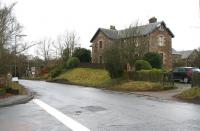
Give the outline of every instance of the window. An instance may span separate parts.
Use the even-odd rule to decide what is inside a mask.
[[[102,58],[102,56],[99,56],[99,62],[100,64],[103,63]]]
[[[102,48],[102,41],[99,41],[99,48]]]
[[[158,45],[160,46],[164,46],[164,36],[159,36],[158,39]]]

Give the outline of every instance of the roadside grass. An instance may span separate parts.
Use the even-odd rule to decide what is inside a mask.
[[[191,88],[189,89],[184,91],[177,96],[179,98],[183,100],[191,101],[200,103],[200,88]]]
[[[0,99],[6,98],[10,96],[17,95],[26,95],[27,93],[26,89],[24,88],[25,87],[16,82],[7,81],[7,85],[3,88],[0,88]]]
[[[9,83],[10,87],[11,88],[15,90],[18,90],[19,92],[19,94],[23,95],[27,94],[26,93],[24,86],[23,86],[16,82],[11,82]]]
[[[102,69],[83,68],[76,68],[71,70],[70,70],[62,74],[56,78],[52,80],[52,82],[65,83],[78,85],[85,86],[90,86],[98,88],[102,88],[111,90],[122,91],[160,91],[165,90],[174,89],[174,87],[163,87],[160,83],[141,81],[136,81],[128,80],[125,78],[123,78],[111,79],[107,71]]]
[[[164,87],[159,83],[154,82],[140,81],[136,81],[121,79],[113,79],[115,80],[111,80],[108,82],[104,83],[104,85],[102,85],[108,89],[120,91],[159,91],[173,89],[176,87]]]
[[[78,84],[84,85],[87,86],[99,86],[104,82],[110,79],[108,72],[106,70],[100,69],[83,68],[77,68],[70,70],[62,74],[58,77],[55,79],[61,79],[66,80],[73,83]]]
[[[129,82],[125,82],[121,84],[114,86],[114,90],[115,89],[126,91],[155,91],[162,90],[162,86],[158,83],[149,82],[141,81],[127,81]]]

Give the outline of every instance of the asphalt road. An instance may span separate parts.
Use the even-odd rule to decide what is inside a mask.
[[[92,88],[87,88],[78,86],[50,83],[39,81],[31,81],[21,80],[20,83],[37,93],[35,99],[26,104],[22,104],[9,107],[0,108],[0,131],[69,131],[72,129],[64,124],[57,118],[44,109],[35,102],[35,100],[41,101],[67,116],[68,117],[88,128],[92,131],[200,131],[200,105],[165,100],[161,100],[151,97],[140,96],[133,94],[108,91]]]

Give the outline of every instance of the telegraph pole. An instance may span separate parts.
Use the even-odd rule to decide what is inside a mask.
[[[16,78],[17,70],[17,64],[16,66],[17,60],[17,56],[16,58],[17,50],[17,37],[24,37],[28,35],[18,34],[20,35],[15,35],[15,76]]]

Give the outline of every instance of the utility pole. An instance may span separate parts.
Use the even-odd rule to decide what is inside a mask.
[[[17,56],[16,58],[17,50],[17,37],[24,37],[28,35],[18,34],[20,35],[15,35],[15,78],[17,74],[17,64],[16,66],[17,60]]]

